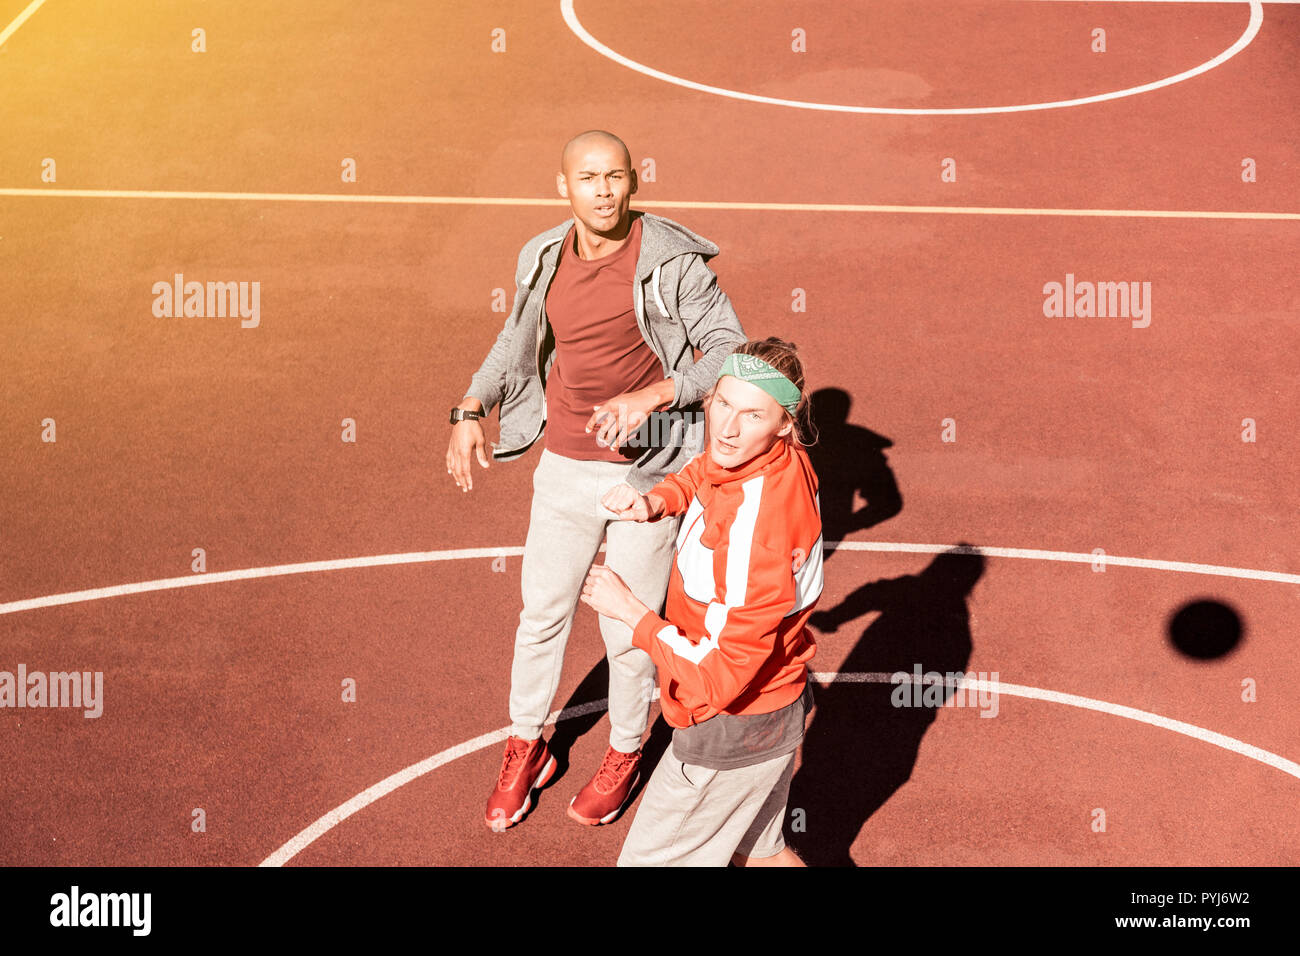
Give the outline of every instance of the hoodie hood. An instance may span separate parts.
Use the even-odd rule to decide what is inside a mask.
[[[632,215],[642,217],[642,232],[641,249],[637,267],[637,278],[644,281],[655,269],[676,256],[690,253],[697,253],[707,260],[719,254],[719,249],[715,244],[675,221],[648,213],[633,211]]]

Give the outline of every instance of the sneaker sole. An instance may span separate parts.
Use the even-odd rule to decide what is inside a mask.
[[[499,819],[484,818],[486,825],[494,831],[504,831],[521,821],[531,808],[532,800],[532,792],[545,786],[550,780],[556,768],[556,760],[552,755],[530,787],[521,808],[513,815],[503,822]]]
[[[576,797],[572,798],[567,810],[568,816],[579,823],[589,826],[598,826],[608,824],[617,818],[626,807],[639,780],[639,770],[637,770],[628,791],[628,795],[620,805],[612,812],[598,819],[582,817],[572,808]]]

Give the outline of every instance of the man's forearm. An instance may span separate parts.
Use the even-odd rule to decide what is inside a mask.
[[[676,389],[674,381],[670,378],[650,386],[645,390],[654,396],[656,408],[672,405],[676,395]]]

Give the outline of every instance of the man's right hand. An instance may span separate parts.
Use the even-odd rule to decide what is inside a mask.
[[[446,458],[447,470],[464,493],[473,489],[471,468],[472,458],[476,457],[482,468],[488,468],[490,461],[489,446],[480,421],[469,419],[453,425]],[[476,400],[468,399],[456,407],[482,413],[482,405]]]
[[[641,494],[627,484],[620,484],[609,490],[602,498],[602,505],[620,520],[630,520],[640,522],[651,520],[661,514],[663,503],[657,496]]]

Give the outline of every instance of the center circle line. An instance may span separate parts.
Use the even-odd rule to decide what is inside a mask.
[[[1188,723],[1143,710],[1083,696],[1035,687],[966,677],[952,684],[959,692],[971,689],[1071,706],[1134,720],[1190,737],[1258,761],[1300,779],[1300,764],[1235,738]],[[511,729],[506,726],[439,752],[386,777],[314,821],[265,858],[258,866],[271,867],[282,866],[346,819],[395,790],[455,760],[504,741]],[[852,673],[814,672],[809,676],[818,683],[899,683],[892,674],[867,672]],[[551,714],[545,722],[546,726],[607,709],[607,699],[603,699],[566,708]],[[918,683],[911,674],[899,672],[909,683]],[[657,688],[652,699],[658,699]]]
[[[1148,83],[1116,91],[1071,99],[1007,106],[948,108],[896,108],[831,104],[764,96],[700,83],[647,66],[617,52],[593,36],[579,20],[574,10],[574,0],[560,0],[561,11],[567,26],[583,43],[600,54],[627,68],[644,75],[693,90],[744,101],[792,108],[846,113],[925,116],[934,115],[977,115],[1036,111],[1080,106],[1128,97],[1174,85],[1214,69],[1233,57],[1253,41],[1263,22],[1262,0],[1250,0],[1250,20],[1244,32],[1231,46],[1211,59],[1183,72]]]

